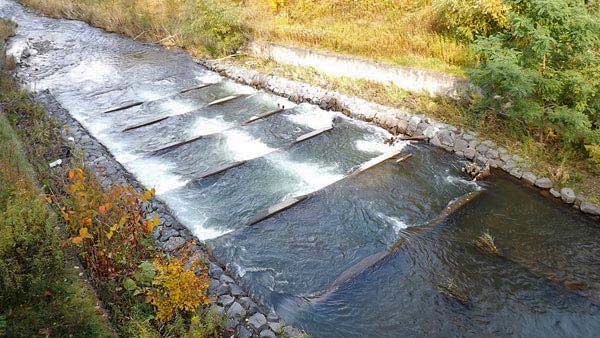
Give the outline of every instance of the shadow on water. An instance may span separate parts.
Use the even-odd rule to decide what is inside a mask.
[[[540,196],[503,175],[498,175],[489,181],[481,196],[429,232],[404,232],[406,239],[404,245],[383,262],[341,286],[324,301],[313,304],[302,299],[298,290],[325,290],[340,266],[358,256],[365,256],[391,242],[374,229],[368,236],[379,240],[379,246],[372,241],[362,242],[355,228],[368,229],[369,219],[365,217],[344,217],[336,220],[337,227],[330,227],[328,221],[314,219],[319,217],[314,205],[306,205],[264,224],[263,232],[240,235],[230,242],[234,248],[243,248],[235,252],[243,280],[285,319],[304,328],[317,337],[483,337],[596,337],[600,329],[600,311],[598,294],[600,263],[598,255],[600,230],[592,220],[583,218],[579,213]],[[271,239],[261,245],[260,256],[282,261],[281,268],[270,271],[250,267],[257,266],[251,241],[257,237]],[[502,256],[485,255],[475,248],[473,241],[484,232],[492,234]],[[349,252],[321,253],[323,243],[328,247],[355,246]],[[465,303],[443,291],[449,284],[467,299]],[[329,229],[334,235],[322,235],[316,227]],[[305,216],[309,209],[315,212],[314,218]],[[339,226],[355,222],[356,227]],[[344,210],[345,204],[341,201],[337,205]],[[305,271],[306,275],[298,276],[298,271]],[[315,254],[304,258],[310,250]],[[231,247],[217,251],[230,251]]]

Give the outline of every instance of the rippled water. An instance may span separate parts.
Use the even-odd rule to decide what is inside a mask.
[[[39,52],[18,69],[19,78],[32,90],[47,90],[147,187],[156,187],[158,197],[167,203],[181,222],[211,247],[214,256],[239,278],[244,288],[287,321],[318,337],[596,337],[600,335],[600,230],[596,222],[498,173],[483,185],[468,181],[459,171],[463,163],[457,158],[430,146],[402,143],[392,147],[383,143],[389,135],[383,130],[307,104],[296,105],[284,99],[234,83],[192,62],[184,52],[136,42],[72,21],[49,19],[28,13],[11,0],[0,0],[0,15],[20,24],[8,50],[18,57],[23,49],[33,47]],[[430,225],[449,203],[473,191],[482,191],[478,197],[443,222]],[[486,231],[494,236],[502,257],[487,256],[476,250],[472,242]],[[370,162],[397,151],[414,155],[411,159],[398,164],[392,159],[359,173]],[[249,225],[269,209],[296,198],[301,202],[254,225]],[[300,141],[308,133],[316,133],[312,138]]]

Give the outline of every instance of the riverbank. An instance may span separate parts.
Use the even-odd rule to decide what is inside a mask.
[[[53,206],[63,217],[68,238],[63,245],[74,249],[85,262],[86,271],[110,315],[112,324],[119,335],[129,337],[188,336],[217,337],[235,335],[250,337],[284,335],[297,338],[303,334],[282,321],[275,315],[257,305],[233,280],[221,267],[211,262],[204,245],[195,241],[189,231],[173,218],[168,208],[160,202],[150,198],[154,193],[145,190],[114,158],[108,150],[89,134],[87,130],[62,107],[48,91],[35,92],[35,105],[8,75],[3,78],[7,84],[2,103],[11,113],[12,119],[35,162],[38,176],[48,193]],[[36,54],[49,52],[43,46],[32,43],[28,50],[29,55],[22,55],[16,60],[9,58],[10,67],[33,68],[31,63]],[[105,256],[102,264],[96,259],[90,259],[98,254],[97,247],[109,252],[119,260],[111,262],[111,256]],[[166,283],[172,279],[180,290],[169,290]]]
[[[114,335],[95,293],[86,280],[86,275],[70,250],[61,250],[62,235],[58,218],[48,207],[31,163],[27,160],[24,148],[9,121],[12,105],[29,106],[28,102],[14,92],[5,68],[11,64],[4,56],[4,42],[12,33],[12,23],[0,20],[0,52],[1,56],[0,85],[2,111],[0,118],[0,231],[2,235],[0,239],[0,335],[4,337],[62,336],[83,337],[110,337]],[[7,97],[16,101],[7,105]]]

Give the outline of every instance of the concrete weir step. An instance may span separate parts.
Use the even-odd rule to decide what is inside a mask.
[[[267,118],[279,113],[280,113],[286,110],[282,108],[274,111],[269,112],[262,114],[254,116],[247,120],[242,123],[242,126],[248,125],[259,120]]]
[[[121,131],[125,132],[145,127],[164,121],[175,116],[179,116],[179,114],[171,115],[157,119],[146,122],[136,125],[128,127]],[[250,96],[247,94],[241,94],[239,95],[233,95],[212,101],[205,105],[205,107],[221,104],[240,98]],[[201,108],[197,110],[196,111],[200,110]]]
[[[168,116],[146,122],[145,123],[129,127],[126,128],[122,130],[122,132],[126,132],[149,126],[163,121],[168,119],[170,117]]]
[[[328,187],[339,182],[355,176],[401,154],[401,149],[384,154],[364,163],[357,169],[351,172],[339,180],[328,185],[324,186],[319,189],[308,194],[293,197],[270,207],[248,223],[248,226],[252,226],[277,214],[288,209],[301,202],[315,195],[319,192]],[[323,128],[327,130],[320,130],[321,133],[332,128]],[[303,136],[309,135],[307,134]]]
[[[154,100],[144,101],[134,101],[130,103],[127,103],[121,106],[109,109],[101,113],[106,114],[117,112],[138,106],[143,104],[160,100],[180,94],[186,93],[192,91],[202,89],[213,85],[216,83],[205,83],[207,84],[202,84],[185,89],[178,92],[177,94],[171,95]]]
[[[265,211],[261,214],[252,220],[248,225],[252,226],[281,212],[288,209],[310,197],[310,195],[303,195],[301,196],[293,197],[270,207]]]
[[[223,172],[228,170],[242,165],[250,161],[258,159],[270,154],[278,152],[287,150],[296,145],[302,142],[315,137],[333,129],[333,126],[321,129],[310,132],[297,138],[293,143],[289,145],[269,152],[259,157],[248,160],[240,161],[220,166],[209,170],[194,179],[197,180],[209,177]]]
[[[152,151],[149,153],[152,155],[161,155],[169,152],[179,147],[205,138],[210,137],[241,126],[246,126],[260,120],[265,119],[274,115],[281,112],[285,111],[285,109],[279,109],[274,111],[259,115],[252,118],[243,122],[242,124],[233,126],[222,131],[215,133],[207,134],[196,137],[180,142],[174,143]]]

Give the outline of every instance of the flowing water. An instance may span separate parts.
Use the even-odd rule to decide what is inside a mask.
[[[252,295],[289,322],[317,337],[600,337],[600,230],[596,221],[545,197],[498,172],[486,184],[469,182],[461,173],[462,160],[429,146],[405,143],[392,146],[383,144],[388,135],[383,129],[305,104],[296,105],[284,99],[234,83],[194,63],[185,53],[139,42],[95,29],[81,22],[51,19],[31,14],[11,0],[0,0],[0,17],[11,19],[19,25],[8,52],[19,57],[24,49],[33,47],[39,52],[18,69],[19,77],[30,90],[47,90],[145,186],[157,188],[157,197],[166,202],[180,221],[211,247],[214,257],[229,268]],[[477,251],[472,242],[486,231],[494,236],[502,257],[490,256]],[[449,203],[478,190],[479,196],[445,220],[431,224]],[[387,157],[402,152],[414,155],[400,164]],[[289,201],[286,209],[270,216],[267,211],[276,208]]]

